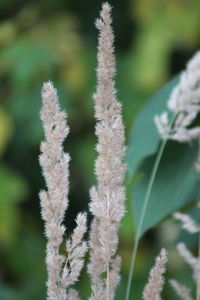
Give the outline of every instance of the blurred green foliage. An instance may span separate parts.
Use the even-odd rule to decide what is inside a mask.
[[[0,205],[0,300],[23,299],[44,299],[46,274],[44,262],[45,250],[45,239],[43,235],[43,225],[40,219],[38,192],[44,185],[38,162],[39,145],[43,135],[39,115],[41,103],[40,94],[42,83],[47,80],[52,80],[57,88],[62,106],[68,113],[71,131],[64,149],[71,154],[72,159],[70,169],[71,174],[70,207],[66,217],[67,227],[69,231],[74,227],[74,215],[81,210],[87,210],[88,190],[95,181],[93,173],[95,154],[95,144],[92,94],[95,89],[95,77],[97,33],[93,24],[100,8],[101,1],[44,0],[40,1],[10,1],[0,0],[0,7]],[[113,11],[118,70],[117,81],[118,96],[122,102],[127,134],[139,110],[151,94],[173,75],[183,69],[186,62],[200,45],[200,2],[195,0],[186,1],[174,0],[136,0],[116,1],[112,0]],[[159,238],[160,228],[146,235],[138,255],[135,283],[135,294],[140,300],[141,290],[146,280],[148,271],[153,261],[153,257],[159,252],[160,246],[168,243]],[[120,253],[123,259],[123,280],[118,292],[117,299],[123,299],[127,273],[129,268],[134,231],[130,200],[127,202],[127,214],[122,223]],[[83,276],[81,287],[82,293],[86,297],[90,291],[84,288],[88,281],[87,276]],[[177,267],[177,273],[182,274],[183,270]],[[130,191],[128,187],[127,195],[129,200]],[[174,296],[169,291],[170,299]]]

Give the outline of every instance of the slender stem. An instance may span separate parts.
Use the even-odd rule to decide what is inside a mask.
[[[106,300],[109,300],[109,265],[107,268],[107,272],[105,273],[107,273],[106,284]]]
[[[196,287],[196,300],[200,300],[200,232],[198,235],[198,255],[197,268],[197,272]]]
[[[139,223],[135,241],[133,249],[132,258],[131,262],[130,269],[127,286],[126,295],[125,300],[128,300],[130,295],[130,291],[135,263],[136,255],[139,243],[142,227],[148,203],[152,189],[154,181],[157,171],[163,152],[166,144],[166,140],[163,140],[160,146],[159,151],[156,158],[152,171],[147,189],[144,200],[144,204],[142,210],[141,217]]]
[[[154,164],[150,177],[144,199],[144,204],[142,210],[141,216],[139,222],[138,228],[133,249],[131,262],[128,280],[126,292],[125,300],[129,300],[130,294],[131,285],[132,281],[134,268],[135,264],[136,256],[140,238],[141,233],[144,219],[149,200],[157,171],[165,146],[167,142],[167,139],[163,139],[161,143]],[[175,114],[170,122],[169,127],[171,129],[175,120],[177,116],[177,114]]]
[[[110,274],[109,270],[110,272],[110,267],[109,263],[107,263],[106,278],[106,300],[109,300],[109,295],[110,293],[109,294],[110,285],[109,287],[110,279]],[[107,213],[107,229],[109,226],[109,221],[108,221],[110,218],[110,206],[109,197],[107,197],[106,205]]]

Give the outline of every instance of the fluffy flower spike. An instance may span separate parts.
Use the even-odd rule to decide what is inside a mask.
[[[163,112],[160,116],[155,116],[155,122],[158,130],[160,134],[163,139],[168,139],[175,140],[181,142],[188,142],[192,140],[200,140],[200,126],[191,127],[192,124],[200,110],[200,50],[194,56],[188,63],[186,69],[182,74],[180,80],[178,84],[173,90],[168,101],[168,108],[173,112],[176,117],[174,124],[171,129],[167,112]]]
[[[121,104],[117,101],[114,77],[116,72],[113,42],[114,38],[111,26],[112,21],[111,16],[111,6],[107,3],[103,3],[100,18],[96,22],[96,26],[99,31],[97,78],[97,87],[94,95],[96,124],[96,135],[98,140],[96,148],[98,155],[95,165],[95,172],[97,179],[97,186],[91,188],[90,195],[91,199],[90,206],[90,211],[94,217],[92,224],[90,238],[90,262],[88,268],[92,283],[92,295],[90,299],[103,299],[110,300],[114,299],[115,289],[119,281],[120,258],[116,257],[116,253],[118,246],[118,232],[121,219],[124,213],[124,207],[125,193],[123,183],[126,166],[123,161],[125,156],[124,135],[124,129],[121,114]],[[102,280],[102,274],[106,272],[106,278]]]
[[[145,287],[143,293],[143,300],[160,300],[161,298],[160,294],[161,294],[163,287],[164,283],[164,279],[163,275],[165,272],[165,266],[167,262],[167,253],[165,249],[162,249],[159,255],[156,259],[156,262],[154,266],[151,270],[149,275],[148,282]]]
[[[41,118],[43,125],[45,135],[45,139],[41,144],[41,148],[40,163],[46,183],[47,191],[40,191],[41,211],[42,217],[45,223],[45,232],[47,239],[46,261],[48,277],[47,286],[47,296],[49,300],[67,300],[67,289],[76,282],[80,273],[83,264],[83,260],[87,247],[83,240],[83,236],[86,230],[86,215],[80,213],[77,218],[77,226],[71,238],[67,243],[66,249],[68,253],[67,258],[60,253],[60,246],[63,241],[65,230],[63,223],[65,213],[68,207],[69,175],[68,167],[70,158],[68,154],[64,153],[63,148],[63,143],[69,131],[66,121],[66,116],[65,112],[60,110],[57,93],[50,81],[44,84],[42,91],[42,103]],[[75,295],[77,294],[74,290],[69,295]]]

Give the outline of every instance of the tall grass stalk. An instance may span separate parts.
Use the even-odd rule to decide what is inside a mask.
[[[199,277],[200,273],[200,233],[198,233],[198,263],[197,270],[198,268],[197,274],[197,278],[196,293],[196,299],[199,300],[200,300],[200,275]]]
[[[164,151],[167,141],[167,139],[163,139],[161,143],[154,164],[150,177],[144,199],[144,203],[142,209],[141,217],[140,218],[137,232],[133,249],[131,262],[128,279],[127,285],[126,292],[125,300],[129,300],[131,287],[133,276],[134,269],[135,265],[135,262],[141,234],[145,215],[149,201],[151,194],[154,182],[162,155]],[[170,123],[170,128],[172,128],[172,126],[177,116],[176,114],[172,119]]]

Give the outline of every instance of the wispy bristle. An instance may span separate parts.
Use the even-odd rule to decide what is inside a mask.
[[[182,225],[182,228],[189,232],[190,233],[198,233],[200,231],[200,227],[195,220],[190,217],[189,215],[178,212],[173,214],[174,218],[180,221],[181,221]]]
[[[94,93],[96,125],[96,134],[98,141],[96,147],[98,155],[95,165],[95,172],[97,179],[97,186],[91,188],[90,195],[91,200],[90,207],[90,211],[94,217],[90,238],[90,242],[91,250],[88,271],[91,277],[93,294],[90,299],[99,299],[99,290],[96,286],[102,286],[101,295],[102,299],[113,299],[115,289],[119,281],[119,267],[115,258],[118,245],[118,232],[121,219],[124,213],[124,207],[125,193],[123,183],[126,166],[124,162],[125,151],[124,142],[124,128],[121,113],[121,104],[117,101],[114,77],[116,72],[113,42],[114,37],[111,25],[112,21],[111,14],[111,6],[107,3],[103,3],[100,18],[95,22],[99,32],[97,78],[97,82],[96,93]],[[106,272],[106,279],[102,280],[102,274]]]
[[[87,247],[83,240],[83,236],[86,230],[86,217],[84,214],[77,217],[77,227],[73,233],[71,241],[67,243],[68,247],[68,259],[60,253],[60,247],[64,239],[65,227],[63,224],[65,213],[68,207],[69,177],[69,162],[70,158],[68,154],[64,153],[63,148],[63,143],[69,131],[69,128],[66,121],[66,115],[64,111],[61,111],[56,90],[51,82],[48,82],[43,84],[42,95],[42,101],[41,118],[43,125],[45,135],[45,139],[41,144],[40,164],[42,169],[46,184],[48,190],[40,192],[41,210],[42,217],[45,223],[45,232],[47,239],[46,261],[48,274],[47,289],[48,300],[66,300],[66,290],[69,286],[74,284],[77,280],[83,265],[83,260]],[[74,291],[71,295],[76,295]]]
[[[149,275],[148,282],[145,287],[143,293],[143,300],[160,300],[160,295],[163,289],[164,282],[164,278],[163,275],[165,272],[165,266],[167,262],[167,253],[165,249],[162,249],[159,255],[156,259],[156,262],[154,266],[151,270]]]
[[[172,279],[168,281],[170,282],[170,283],[173,288],[177,294],[177,295],[181,297],[182,300],[194,300],[191,296],[191,292],[189,288],[186,287],[186,286],[179,283],[175,280]]]

